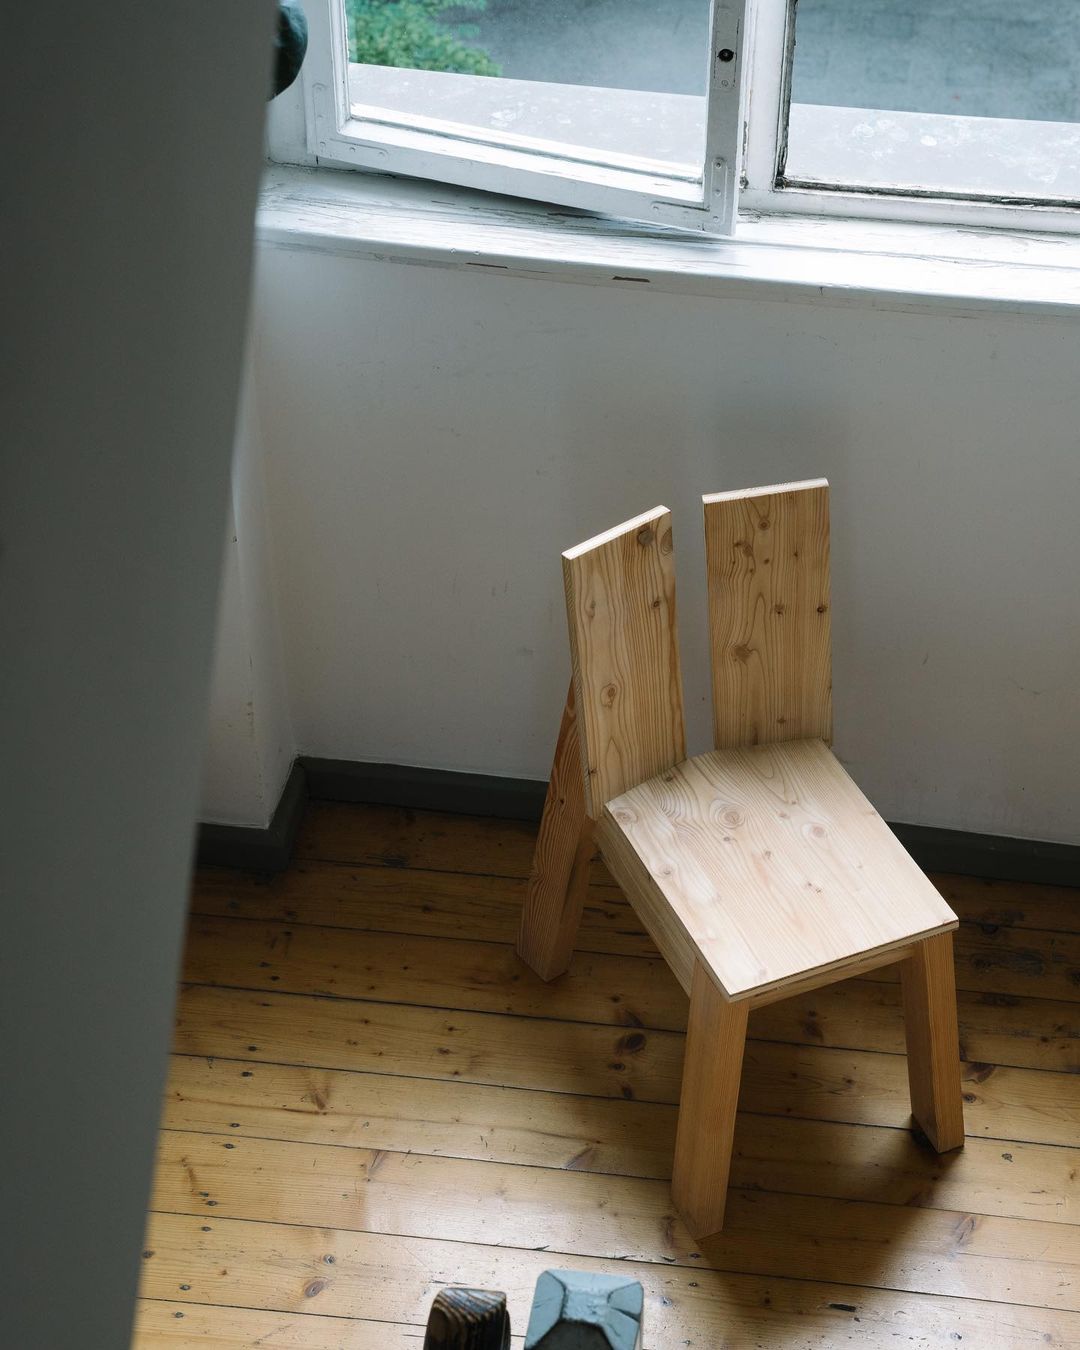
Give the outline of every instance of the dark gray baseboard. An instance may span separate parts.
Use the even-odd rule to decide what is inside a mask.
[[[1080,887],[1080,846],[1002,836],[988,835],[889,821],[890,827],[925,872],[951,872],[989,879]]]
[[[307,798],[395,806],[530,821],[540,820],[547,784],[543,781],[397,765],[302,757],[295,762],[277,811],[267,830],[209,825],[199,827],[199,862],[248,870],[277,871],[288,865],[304,805]],[[957,873],[995,880],[1040,883],[1080,887],[1080,846],[951,830],[904,823],[889,823],[901,842],[924,871]]]
[[[196,859],[198,866],[220,866],[260,872],[276,872],[285,870],[292,858],[296,836],[308,797],[305,773],[301,763],[298,759],[292,766],[270,824],[264,828],[230,826],[207,823],[200,824],[197,835]]]
[[[309,796],[316,799],[397,806],[530,821],[539,821],[548,784],[542,781],[396,765],[301,757],[307,779]]]

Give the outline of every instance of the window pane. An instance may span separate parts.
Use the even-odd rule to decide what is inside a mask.
[[[1068,200],[1080,195],[1080,6],[1056,0],[798,0],[786,180]]]
[[[488,140],[541,139],[576,148],[589,158],[616,163],[620,156],[640,157],[699,176],[704,150],[704,117],[710,0],[579,0],[345,0],[352,101],[408,117],[433,118],[469,128]]]

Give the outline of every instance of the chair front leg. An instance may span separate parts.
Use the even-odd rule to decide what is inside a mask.
[[[728,1002],[699,960],[692,976],[690,1013],[676,1139],[672,1189],[675,1204],[695,1237],[701,1239],[722,1229],[726,1201],[749,1008],[748,1001]]]
[[[520,925],[516,952],[543,980],[552,980],[565,972],[571,960],[588,884],[589,865],[595,850],[593,835],[594,823],[586,814],[583,776],[576,719],[573,684],[571,680],[560,729]]]
[[[952,932],[947,932],[918,942],[912,955],[901,963],[901,978],[906,1030],[908,1069],[912,1114],[937,1152],[945,1152],[964,1145],[964,1128]]]

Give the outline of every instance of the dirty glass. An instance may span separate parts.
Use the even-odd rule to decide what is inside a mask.
[[[527,0],[344,0],[353,102],[474,126],[487,132],[536,137],[666,162],[695,162],[703,152],[710,0]]]
[[[799,0],[796,13],[787,158],[787,179],[829,183],[862,162],[851,184],[1028,198],[1071,198],[1080,184],[1080,4],[1050,0]]]
[[[1080,4],[1052,0],[878,0],[798,0],[792,87],[793,102],[901,111],[1067,122],[1080,121]]]

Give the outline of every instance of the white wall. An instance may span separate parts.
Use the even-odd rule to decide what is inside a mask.
[[[264,449],[249,351],[245,371],[236,432],[213,671],[211,703],[203,775],[201,820],[220,824],[265,827],[270,822],[296,752],[284,682],[284,661],[273,591],[264,496]]]
[[[0,745],[4,746],[0,852],[3,927],[0,1023],[3,1027],[3,1343],[24,1350],[115,1350],[128,1344],[169,1043],[189,875],[249,274],[253,217],[273,30],[271,5],[122,3],[101,6],[17,5],[4,12],[5,74],[0,88],[5,144],[0,471]]]
[[[1080,843],[1074,752],[1080,727],[1080,529],[1080,335],[1066,320],[978,319],[789,303],[707,299],[454,271],[265,246],[259,249],[255,337],[258,395],[268,459],[268,501],[293,724],[302,753],[545,777],[568,671],[558,551],[660,500],[675,509],[683,640],[694,749],[707,743],[702,557],[698,497],[704,491],[824,473],[833,481],[837,750],[889,819]]]

